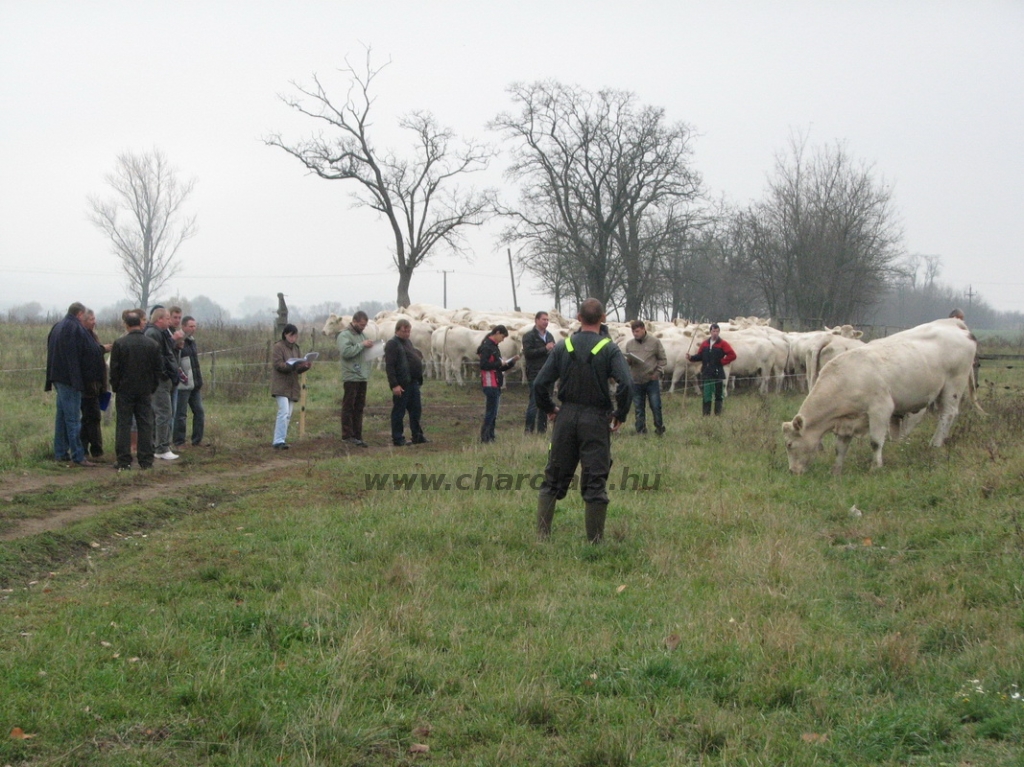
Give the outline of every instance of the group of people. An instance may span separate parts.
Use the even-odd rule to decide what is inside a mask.
[[[525,433],[545,433],[549,423],[553,423],[550,452],[538,501],[537,530],[542,539],[549,536],[556,502],[565,497],[577,467],[582,465],[581,492],[586,505],[585,524],[588,541],[597,542],[603,538],[608,498],[605,486],[611,465],[610,436],[625,421],[631,403],[636,408],[636,432],[647,434],[646,408],[650,406],[655,435],[665,434],[659,385],[667,363],[664,345],[638,320],[631,323],[632,335],[623,353],[608,335],[602,303],[590,298],[579,307],[580,330],[559,344],[548,330],[549,313],[537,311],[532,329],[523,334],[522,349],[530,391],[525,420]],[[397,320],[394,337],[384,345],[384,367],[392,393],[391,438],[394,446],[427,442],[420,422],[423,357],[410,340],[411,324],[406,318]],[[341,416],[343,441],[366,448],[362,428],[373,343],[365,334],[368,316],[359,310],[338,337],[344,391]],[[514,367],[520,355],[504,358],[499,345],[510,335],[505,325],[495,325],[477,349],[485,408],[480,434],[481,443],[493,442],[505,372]],[[709,337],[689,359],[702,364],[704,415],[722,413],[724,367],[735,359],[735,352],[721,336],[718,324],[712,324]],[[275,374],[287,372],[278,361],[299,358],[299,349],[287,335],[288,327],[275,355]],[[407,414],[412,438],[407,442],[403,425]],[[607,382],[615,380],[614,400]],[[553,398],[556,384],[560,405]],[[294,366],[286,373],[296,376]]]
[[[95,333],[96,314],[77,301],[70,306],[66,316],[52,327],[47,340],[46,391],[57,390],[57,403],[53,444],[55,459],[81,467],[94,467],[104,454],[101,425],[102,414],[114,393],[116,424],[115,439],[116,469],[123,471],[132,468],[132,432],[136,433],[136,458],[141,468],[151,468],[155,459],[174,460],[180,457],[171,450],[186,446],[188,411],[193,412],[191,445],[202,446],[206,419],[201,398],[202,374],[194,335],[198,325],[193,317],[183,317],[181,308],[156,306],[148,316],[144,309],[129,309],[121,314],[126,332],[111,344],[102,344]],[[109,353],[109,377],[105,355]]]

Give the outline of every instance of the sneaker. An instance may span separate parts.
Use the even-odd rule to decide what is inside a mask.
[[[271,446],[275,449],[282,450],[286,450],[290,448],[289,444],[285,442],[280,443],[276,443]]]
[[[412,440],[412,444],[425,444],[431,441],[424,436],[420,436]]]
[[[365,448],[369,447],[368,443],[360,439],[359,438],[356,442],[356,444],[360,447]]]
[[[131,471],[131,464],[128,465],[116,465],[115,468],[118,473]]]
[[[174,460],[180,457],[169,450],[168,451],[160,454],[155,455],[155,457],[160,459],[167,460]]]
[[[657,427],[655,431],[655,432],[658,436],[662,436],[665,432],[665,427],[663,426],[661,427]]]
[[[87,459],[83,459],[82,461],[73,462],[72,466],[76,467],[85,468],[89,468],[96,467],[97,464]]]

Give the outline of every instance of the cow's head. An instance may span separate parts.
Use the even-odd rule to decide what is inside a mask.
[[[818,449],[818,442],[806,432],[804,417],[798,413],[791,422],[782,423],[782,429],[791,473],[798,474],[804,473]]]
[[[350,318],[344,316],[340,317],[332,312],[324,325],[322,332],[325,336],[334,337],[338,335],[344,328]]]

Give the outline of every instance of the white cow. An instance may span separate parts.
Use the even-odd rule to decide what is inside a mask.
[[[819,448],[824,434],[835,431],[837,438],[837,456],[832,472],[841,473],[845,455],[853,437],[868,434],[873,448],[875,467],[882,467],[882,447],[890,429],[897,437],[905,421],[914,421],[925,408],[933,407],[939,413],[939,424],[930,444],[937,447],[943,444],[957,415],[964,392],[968,390],[977,409],[972,369],[978,343],[962,320],[943,318],[842,353],[822,368],[818,378],[794,419],[782,425],[791,473],[803,473]]]
[[[442,362],[446,382],[454,381],[460,385],[463,383],[462,368],[463,363],[479,364],[477,349],[488,334],[487,330],[475,330],[457,325],[447,326],[444,335]],[[503,358],[508,358],[520,353],[521,347],[514,337],[510,336],[499,344],[499,349]]]

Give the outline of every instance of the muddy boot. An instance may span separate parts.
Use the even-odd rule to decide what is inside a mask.
[[[599,543],[603,538],[608,502],[587,502],[585,508],[585,519],[586,533],[588,541],[592,543]]]
[[[537,520],[537,534],[540,539],[545,540],[549,537],[556,503],[556,498],[545,493],[541,493],[538,497]]]
[[[711,401],[706,401],[702,403],[702,411],[704,416],[711,416]]]

